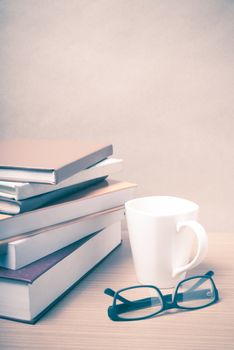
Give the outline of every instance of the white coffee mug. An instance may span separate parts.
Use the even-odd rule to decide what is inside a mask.
[[[208,247],[208,241],[207,234],[203,227],[197,221],[198,212],[199,208],[197,204],[185,199],[175,197],[163,196],[150,196],[131,200],[125,203],[126,215],[130,241],[134,264],[137,278],[140,283],[156,285],[160,288],[170,288],[175,286],[181,279],[185,278],[186,272],[196,266],[203,260],[206,255]],[[197,238],[197,251],[194,258],[190,261],[194,237],[193,232]]]

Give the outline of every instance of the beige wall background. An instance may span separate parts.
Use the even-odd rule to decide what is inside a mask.
[[[125,159],[125,169],[118,178],[139,183],[138,195],[163,194],[181,196],[195,201],[201,205],[201,221],[207,229],[215,231],[234,230],[234,116],[233,112],[234,80],[234,1],[227,1],[119,0],[40,0],[0,1],[0,138],[18,137],[83,138],[105,140],[114,144],[115,156]]]

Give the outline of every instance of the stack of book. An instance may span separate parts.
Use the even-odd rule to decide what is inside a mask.
[[[113,149],[112,145],[100,145],[75,141],[47,140],[6,140],[0,142],[0,300],[0,317],[8,318],[25,322],[34,323],[75,284],[121,243],[121,221],[124,216],[124,203],[133,197],[136,184],[111,180],[107,177],[122,169],[122,160],[112,158]]]

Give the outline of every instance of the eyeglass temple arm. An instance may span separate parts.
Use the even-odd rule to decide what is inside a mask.
[[[110,296],[113,297],[114,297],[116,293],[113,289],[109,288],[106,288],[104,291],[105,294]],[[118,294],[117,297],[118,300],[123,302],[124,303],[130,303],[132,302],[127,299],[123,297]]]
[[[211,278],[214,274],[214,271],[210,271],[212,270],[208,271],[205,275],[206,276],[210,276]]]

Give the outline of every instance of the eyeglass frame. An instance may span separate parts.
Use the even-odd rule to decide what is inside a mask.
[[[160,289],[153,285],[139,285],[125,288],[115,291],[109,288],[104,289],[104,293],[114,298],[112,306],[108,306],[108,315],[111,320],[116,321],[133,321],[147,319],[156,316],[156,315],[173,308],[181,309],[190,311],[204,308],[212,305],[219,301],[219,293],[217,288],[212,278],[214,272],[209,270],[206,274],[202,275],[197,275],[186,278],[182,280],[176,285],[174,294],[169,294],[163,295]],[[131,302],[119,295],[122,292],[127,290],[141,288],[145,288],[153,288],[158,293],[158,297],[160,297],[162,306],[161,309],[152,314],[140,317],[130,318],[124,318],[120,317],[116,311],[117,307],[123,304],[116,304],[117,300],[123,301],[123,303],[134,303],[135,301]],[[186,282],[193,279],[210,280],[213,287],[214,293],[214,299],[209,303],[205,305],[194,307],[189,307],[178,305],[178,301],[177,298],[180,293],[177,293],[182,283]],[[198,280],[192,288],[191,286],[191,290],[198,286],[205,282],[203,280],[200,284]],[[170,303],[170,299],[172,300]]]

